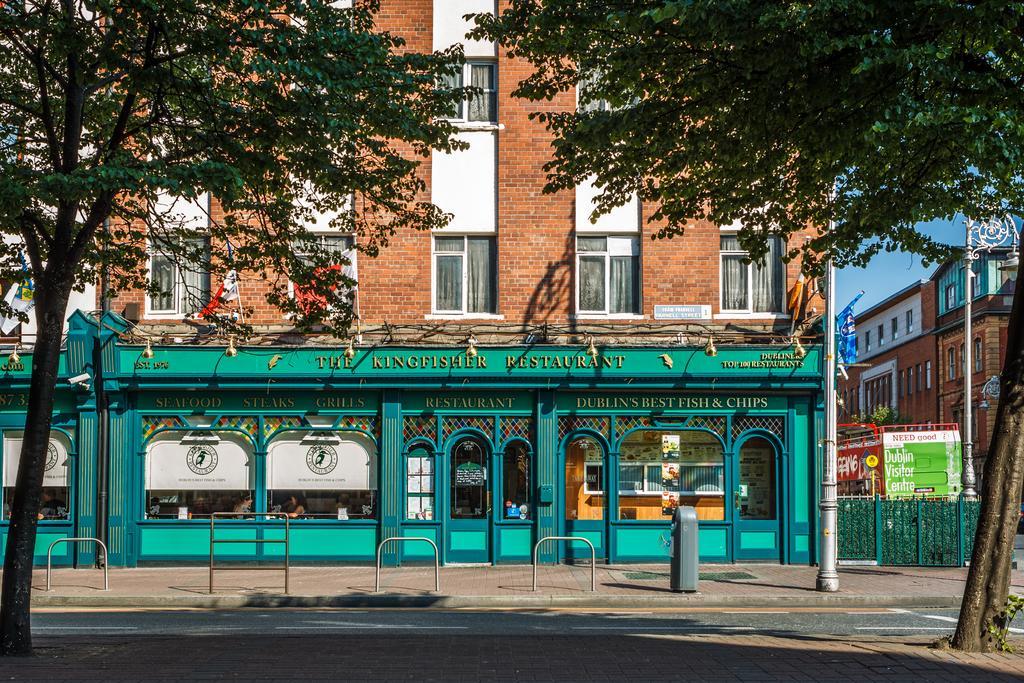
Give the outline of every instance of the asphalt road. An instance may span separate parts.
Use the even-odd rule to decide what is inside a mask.
[[[957,610],[905,610],[897,609],[857,610],[781,610],[755,609],[667,611],[545,610],[364,610],[334,609],[322,610],[234,610],[36,610],[33,614],[33,631],[40,636],[90,635],[98,636],[221,635],[233,634],[286,635],[345,633],[366,635],[385,632],[518,637],[529,634],[609,634],[767,635],[784,637],[806,635],[910,636],[939,636],[953,631]],[[1015,634],[1024,633],[1023,629],[1014,629]]]
[[[37,610],[33,613],[35,657],[0,660],[0,679],[14,681],[81,681],[169,683],[184,681],[311,681],[535,683],[691,681],[750,683],[757,681],[845,681],[853,683],[876,681],[1024,681],[1024,657],[958,654],[931,649],[927,645],[953,629],[956,610],[690,610],[686,611],[574,610],[256,610]]]

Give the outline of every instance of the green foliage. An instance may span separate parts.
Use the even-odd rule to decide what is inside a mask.
[[[25,0],[0,5],[0,233],[10,238],[0,247],[0,274],[14,278],[20,269],[18,253],[24,247],[30,260],[40,303],[71,283],[81,286],[106,269],[113,289],[146,285],[147,250],[151,247],[185,263],[223,273],[232,268],[268,280],[268,299],[298,316],[298,323],[344,329],[351,321],[351,306],[343,299],[321,310],[301,312],[289,292],[289,280],[312,294],[328,296],[337,285],[352,285],[332,266],[339,260],[308,231],[316,213],[332,213],[332,227],[358,234],[359,250],[374,255],[396,230],[441,228],[448,218],[433,205],[417,200],[425,185],[417,176],[418,157],[453,148],[452,127],[439,117],[463,91],[434,89],[435,82],[462,60],[457,48],[433,55],[407,52],[402,38],[379,30],[373,21],[378,2],[357,2],[352,9],[324,0],[148,0],[142,3],[125,0]],[[181,239],[185,214],[170,200],[194,200],[208,193],[222,202],[227,214],[211,216],[209,257]],[[303,243],[304,258],[296,257],[294,243]]]
[[[679,235],[688,221],[705,218],[720,226],[742,221],[741,241],[755,256],[766,251],[765,233],[785,236],[810,225],[835,227],[808,244],[810,254],[832,253],[838,265],[863,264],[879,250],[919,251],[932,261],[948,257],[949,250],[915,230],[915,223],[962,214],[980,217],[1024,210],[1024,104],[1019,96],[1024,82],[1024,3],[935,0],[830,0],[812,3],[772,0],[514,0],[499,17],[477,16],[478,35],[493,37],[535,67],[515,91],[518,96],[543,101],[583,83],[579,95],[582,105],[604,100],[610,106],[572,113],[537,113],[556,136],[554,160],[549,164],[549,191],[570,188],[592,174],[604,189],[596,211],[606,212],[635,193],[655,207],[651,221],[665,221],[657,236]]]
[[[872,424],[879,426],[905,424],[906,422],[900,415],[896,409],[886,405],[878,405],[869,413],[863,414],[855,418],[855,422],[866,424]]]
[[[1010,653],[1014,652],[1014,648],[1008,640],[1009,631],[1013,620],[1017,613],[1024,609],[1024,597],[1010,594],[1007,598],[1007,603],[1003,610],[991,621],[987,625],[988,632],[995,642],[996,648],[1000,651]]]

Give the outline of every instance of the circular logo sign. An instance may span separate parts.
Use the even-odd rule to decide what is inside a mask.
[[[216,451],[213,447],[206,445],[196,445],[189,449],[186,458],[186,463],[190,470],[197,474],[202,475],[208,474],[214,470],[218,463],[218,456]]]
[[[877,456],[873,454],[867,456],[866,461],[866,465],[870,468],[874,468],[878,465],[879,461]]]
[[[48,471],[52,469],[56,465],[58,458],[58,452],[56,447],[53,443],[49,443],[47,449],[47,459],[45,465],[45,470]]]
[[[337,465],[338,457],[336,450],[331,445],[314,445],[307,450],[306,463],[309,470],[318,475],[326,475],[333,471]]]

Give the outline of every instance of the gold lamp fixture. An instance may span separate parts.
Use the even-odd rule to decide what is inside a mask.
[[[475,358],[478,354],[477,344],[477,340],[474,335],[470,335],[467,341],[467,347],[465,353],[467,358]]]
[[[19,352],[20,347],[20,343],[15,343],[14,347],[8,357],[8,364],[13,365],[19,364],[21,362],[21,358]]]
[[[238,356],[238,351],[235,345],[235,336],[231,334],[228,338],[228,345],[224,353],[225,356],[231,358]]]
[[[714,343],[712,336],[709,336],[708,340],[705,346],[704,351],[705,355],[709,357],[713,357],[717,356],[718,350]]]
[[[588,343],[585,352],[586,355],[591,358],[596,358],[599,354],[598,350],[594,342],[593,336],[588,336]]]
[[[146,359],[151,359],[155,356],[152,346],[151,341],[147,338],[145,347],[142,353],[142,357]]]
[[[350,338],[347,346],[343,353],[344,358],[347,360],[352,360],[356,355],[356,350],[354,346],[354,341]]]
[[[798,359],[803,359],[806,355],[806,349],[802,345],[798,337],[793,337],[793,355]]]

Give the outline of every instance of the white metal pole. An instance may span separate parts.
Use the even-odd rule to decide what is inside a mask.
[[[840,588],[837,567],[837,421],[835,338],[836,334],[835,305],[835,269],[833,261],[829,257],[826,274],[826,286],[824,351],[825,358],[824,397],[826,417],[823,459],[819,525],[820,529],[820,556],[816,590],[826,592],[836,592]]]
[[[975,474],[973,460],[973,414],[972,391],[973,351],[972,314],[974,276],[973,271],[974,255],[971,234],[971,222],[967,221],[965,262],[964,351],[962,358],[964,365],[962,372],[964,383],[964,397],[962,414],[964,419],[962,447],[963,451],[962,480],[962,496],[969,501],[977,498]]]

